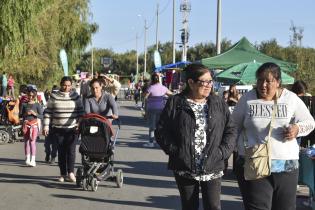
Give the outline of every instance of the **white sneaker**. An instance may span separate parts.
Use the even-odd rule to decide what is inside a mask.
[[[26,157],[25,164],[28,166],[30,166],[30,155],[27,155]]]
[[[35,160],[31,160],[29,164],[29,166],[36,167],[36,163]]]
[[[152,148],[155,146],[153,142],[149,142],[142,145],[145,147]]]
[[[62,176],[61,175],[58,179],[59,182],[64,182],[64,177]]]
[[[71,174],[70,172],[68,177],[70,182],[76,182],[76,178],[74,174],[74,173],[71,172]]]

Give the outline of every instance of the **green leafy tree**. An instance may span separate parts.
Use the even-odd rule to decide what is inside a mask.
[[[10,0],[0,1],[0,28],[5,30],[0,30],[0,68],[9,73],[13,73],[18,83],[34,83],[40,87],[46,88],[54,83],[58,82],[63,73],[59,59],[59,52],[63,47],[66,51],[68,56],[70,75],[75,69],[75,65],[79,60],[83,51],[90,42],[92,33],[96,32],[98,27],[96,24],[88,22],[89,10],[89,0],[69,0],[65,1],[61,0],[26,0],[20,1]]]

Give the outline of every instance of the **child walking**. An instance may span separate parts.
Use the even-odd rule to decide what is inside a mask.
[[[23,119],[23,124],[24,146],[26,159],[25,163],[29,166],[35,167],[36,165],[35,159],[36,155],[36,141],[38,137],[41,125],[41,121],[43,114],[43,110],[41,105],[37,101],[36,103],[37,92],[34,88],[29,88],[27,92],[28,99],[27,103],[22,104],[22,108],[21,112]]]

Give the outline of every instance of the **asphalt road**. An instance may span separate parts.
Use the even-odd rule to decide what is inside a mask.
[[[120,101],[120,113],[122,125],[119,134],[115,151],[115,169],[122,169],[124,174],[124,184],[122,188],[117,188],[115,182],[107,181],[101,182],[97,191],[84,191],[71,182],[60,183],[56,181],[59,174],[59,170],[57,165],[49,165],[44,162],[45,155],[44,150],[43,139],[37,143],[37,168],[25,167],[24,160],[23,143],[20,142],[13,144],[0,145],[0,209],[19,210],[49,209],[58,210],[65,209],[69,210],[94,209],[128,210],[135,209],[139,210],[150,209],[180,209],[180,200],[174,179],[172,173],[166,169],[167,156],[158,148],[145,148],[141,145],[146,142],[148,130],[139,110],[134,106],[133,102]],[[223,181],[222,186],[222,210],[239,210],[243,209],[239,190],[237,184],[232,175],[228,175]],[[77,152],[76,167],[80,166],[80,154]]]

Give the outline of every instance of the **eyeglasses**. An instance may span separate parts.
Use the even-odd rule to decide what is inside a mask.
[[[213,80],[197,80],[195,81],[199,83],[203,86],[208,86],[212,84],[213,84]]]

